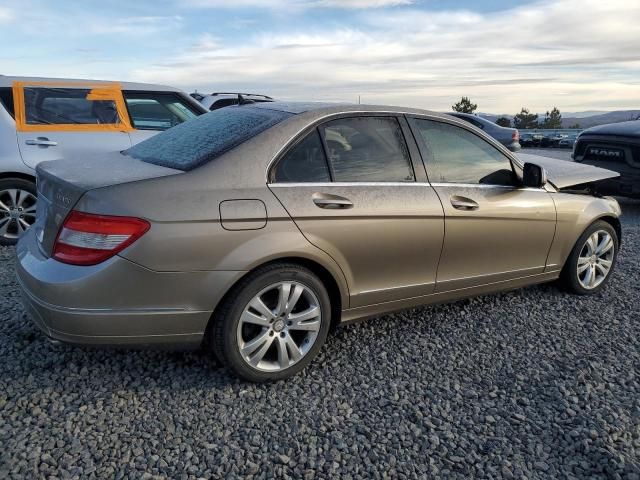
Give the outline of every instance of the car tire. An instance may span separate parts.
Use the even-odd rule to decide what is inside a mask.
[[[325,341],[331,324],[331,309],[330,300],[325,286],[313,272],[297,264],[277,263],[259,268],[241,280],[226,296],[214,316],[209,342],[219,360],[240,377],[251,382],[261,382],[274,381],[291,377],[305,368],[319,352]]]
[[[580,295],[592,295],[602,290],[609,281],[616,265],[619,246],[619,239],[616,230],[606,221],[598,220],[589,226],[579,238],[572,250],[563,268],[560,279],[560,283],[567,291]],[[611,250],[601,251],[609,245],[604,245],[606,237],[611,239]],[[609,265],[608,269],[603,277],[603,267]],[[588,242],[590,241],[596,245],[591,247]],[[603,243],[599,250],[600,243]]]
[[[20,178],[8,178],[0,180],[0,245],[5,246],[15,245],[18,241],[19,237],[28,227],[18,222],[25,222],[31,225],[35,220],[35,208],[37,196],[37,190],[34,182]],[[12,218],[18,208],[24,208],[25,211],[22,217]]]

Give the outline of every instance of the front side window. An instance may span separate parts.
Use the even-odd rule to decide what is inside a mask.
[[[359,117],[334,120],[326,123],[320,127],[327,149],[328,157],[334,181],[339,182],[410,182],[415,181],[407,146],[397,119],[388,117]]]
[[[136,92],[124,92],[124,96],[132,123],[135,128],[145,130],[164,130],[180,124],[188,120],[196,117],[199,113],[195,112],[187,103],[176,95],[168,93]]]
[[[330,176],[320,136],[316,128],[290,150],[284,156],[277,165],[273,180],[277,182],[286,183],[297,182],[314,182],[321,183],[330,181]]]
[[[515,179],[510,159],[493,146],[475,134],[457,126],[435,121],[420,119],[414,119],[413,121],[426,154],[425,157],[428,176],[431,182],[438,183],[488,184],[495,185],[514,185]]]

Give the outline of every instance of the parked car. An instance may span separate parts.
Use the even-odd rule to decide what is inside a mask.
[[[206,112],[202,106],[185,93],[171,87],[147,84],[41,78],[8,77],[0,75],[0,203],[0,245],[14,244],[18,238],[35,221],[36,201],[35,168],[42,161],[64,158],[71,155],[89,158],[96,153],[123,150],[159,132]]]
[[[79,344],[208,346],[239,376],[254,381],[282,379],[300,371],[318,354],[331,326],[396,310],[560,279],[567,289],[581,295],[601,291],[613,272],[620,239],[619,207],[615,199],[568,193],[576,186],[618,175],[612,171],[528,155],[525,165],[500,144],[481,131],[450,116],[407,108],[272,103],[234,106],[208,113],[130,148],[95,159],[88,170],[81,159],[38,164],[38,193],[43,200],[35,225],[18,242],[16,265],[27,309],[36,324],[52,339]]]
[[[520,134],[520,138],[519,142],[523,148],[528,148],[526,147],[533,148],[540,147],[542,143],[544,137],[545,136],[539,133],[534,133],[524,132]]]
[[[620,177],[610,180],[599,185],[599,192],[608,195],[618,195],[636,198],[640,198],[640,120],[596,126],[583,131],[576,140],[572,156],[576,162],[607,168],[620,173]]]
[[[578,134],[568,134],[558,141],[558,147],[563,148],[573,148],[575,142],[577,138]]]
[[[244,93],[213,93],[208,95],[204,95],[197,92],[189,94],[195,99],[199,101],[206,109],[211,111],[228,106],[251,103],[271,102],[274,101],[271,97],[264,95]]]
[[[520,150],[521,144],[519,143],[520,137],[519,131],[514,128],[502,127],[492,122],[477,115],[456,112],[448,113],[448,114],[465,121],[479,128],[495,139],[513,152]]]

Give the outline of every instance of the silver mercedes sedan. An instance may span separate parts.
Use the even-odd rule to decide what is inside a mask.
[[[332,326],[396,310],[556,280],[573,293],[590,294],[604,288],[614,269],[620,242],[620,209],[615,200],[597,195],[598,181],[618,175],[606,169],[533,157],[518,158],[477,128],[450,116],[406,108],[274,103],[236,105],[203,115],[149,139],[119,154],[42,163],[38,167],[38,197],[36,222],[17,245],[17,273],[31,318],[51,339],[78,344],[207,346],[237,374],[251,381],[279,380],[304,369],[320,350]]]

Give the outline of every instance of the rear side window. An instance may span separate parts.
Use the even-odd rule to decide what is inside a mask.
[[[330,176],[320,136],[317,130],[315,129],[288,152],[277,165],[273,181],[286,183],[297,182],[330,182]]]
[[[73,88],[35,87],[24,87],[24,98],[25,120],[27,125],[88,125],[107,124],[111,125],[123,123],[118,114],[116,103],[114,99],[102,99],[100,92],[96,92],[97,89]]]
[[[126,154],[148,163],[186,171],[203,165],[290,117],[291,113],[248,106],[235,106],[209,112],[148,139],[127,150]]]
[[[328,122],[320,127],[326,146],[334,182],[410,182],[415,181],[414,173],[412,168],[408,151],[399,123],[396,118],[382,117],[358,117],[338,119]]]
[[[132,123],[134,128],[146,130],[165,130],[198,116],[199,112],[197,112],[184,100],[177,95],[171,93],[137,92],[125,91],[124,96]]]
[[[14,117],[13,92],[11,88],[0,88],[0,103],[11,116]]]

